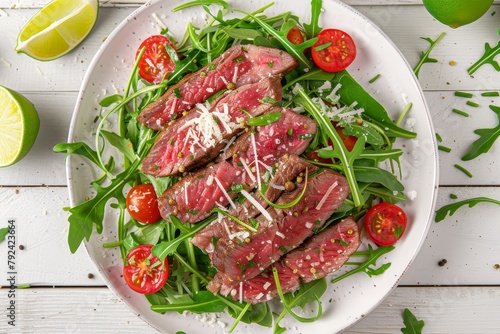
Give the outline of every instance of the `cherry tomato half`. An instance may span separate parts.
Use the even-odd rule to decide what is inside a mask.
[[[300,44],[304,42],[304,36],[298,26],[295,26],[291,29],[290,29],[287,35],[287,39],[293,44]]]
[[[317,36],[318,40],[311,49],[312,57],[316,65],[325,71],[330,72],[338,72],[343,70],[353,62],[356,56],[356,47],[354,42],[350,35],[341,30],[335,29],[323,29]]]
[[[144,53],[138,65],[139,75],[145,80],[151,83],[156,84],[160,83],[164,77],[167,78],[170,73],[175,69],[175,63],[170,57],[165,48],[166,43],[176,50],[173,44],[167,37],[162,35],[153,35],[142,42],[136,53],[137,58],[144,46],[145,48]]]
[[[407,217],[404,211],[399,207],[393,204],[387,203],[379,203],[369,209],[365,217],[365,227],[368,234],[375,243],[381,246],[387,246],[392,245],[402,237],[407,225]]]
[[[151,224],[156,222],[161,219],[160,211],[159,211],[156,192],[151,184],[141,184],[132,188],[128,193],[126,199],[126,207],[129,214],[138,221],[145,224]]]
[[[151,245],[140,245],[128,252],[127,259],[128,264],[124,267],[123,272],[124,278],[128,286],[135,291],[142,294],[151,294],[157,292],[164,286],[169,274],[168,260],[166,259],[162,262],[159,258],[152,254],[151,250],[153,246]]]

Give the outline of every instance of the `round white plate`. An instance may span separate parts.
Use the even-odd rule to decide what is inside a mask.
[[[380,29],[365,17],[340,1],[334,0],[324,0],[320,26],[340,28],[351,34],[358,47],[357,58],[348,70],[370,93],[384,105],[393,118],[397,117],[408,102],[414,103],[403,125],[412,129],[418,133],[418,139],[400,141],[396,144],[404,150],[402,161],[404,190],[410,199],[402,204],[409,217],[409,228],[395,250],[379,260],[378,265],[389,262],[393,265],[383,274],[371,278],[363,273],[359,273],[334,285],[328,282],[328,291],[322,297],[324,313],[321,319],[312,323],[300,323],[288,318],[281,323],[290,329],[285,333],[301,333],[330,334],[342,331],[367,315],[391,292],[415,257],[425,238],[433,215],[437,186],[437,155],[435,139],[429,113],[422,91],[410,67],[401,53]],[[69,142],[82,141],[93,143],[94,119],[99,109],[97,101],[112,93],[122,93],[132,67],[136,50],[141,41],[149,36],[160,32],[159,20],[168,26],[170,33],[180,40],[184,34],[187,23],[191,21],[196,26],[203,26],[208,19],[206,13],[199,7],[173,13],[171,9],[180,4],[180,0],[155,1],[140,8],[117,27],[100,49],[93,60],[84,80],[70,127]],[[129,290],[121,277],[122,267],[118,250],[102,248],[103,243],[116,240],[116,220],[110,214],[102,235],[94,235],[86,245],[89,255],[106,283],[134,312],[159,331],[173,334],[180,330],[190,334],[203,333],[225,333],[229,327],[221,328],[221,322],[231,325],[233,319],[224,314],[215,315],[209,314],[205,320],[196,315],[181,315],[177,313],[158,314],[150,310],[150,306],[144,297]],[[89,183],[100,174],[80,157],[70,157],[67,167],[71,206],[84,202],[86,196],[94,196]],[[296,1],[292,7],[289,0],[275,0],[276,4],[266,11],[269,16],[291,10],[306,23],[310,22],[310,1]],[[231,1],[237,7],[251,11],[267,4],[267,0]],[[271,333],[272,329],[240,323],[234,333]],[[373,84],[367,82],[377,74],[381,75]]]

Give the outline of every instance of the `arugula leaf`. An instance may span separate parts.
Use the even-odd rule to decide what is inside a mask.
[[[140,244],[150,244],[154,245],[158,242],[165,227],[165,223],[161,222],[162,223],[158,223],[146,225],[138,229],[127,235],[123,242],[126,249],[128,251]]]
[[[83,142],[78,142],[74,143],[62,143],[56,144],[53,148],[54,152],[59,153],[66,153],[67,156],[74,154],[80,155],[87,158],[97,166],[99,166],[99,159],[96,151],[92,149],[89,145]]]
[[[387,189],[400,192],[404,190],[403,184],[396,179],[393,174],[385,170],[378,167],[358,166],[354,166],[354,172],[357,180],[361,182],[370,183],[377,183],[382,185],[386,187]]]
[[[175,311],[181,313],[181,314],[185,311],[196,313],[217,312],[222,312],[228,307],[220,298],[209,291],[203,290],[193,295],[191,302],[182,302],[176,303],[155,305],[151,305],[151,310],[160,313],[171,311]]]
[[[103,130],[101,130],[101,132],[108,142],[115,147],[130,161],[135,161],[136,157],[131,141],[129,139],[120,137],[119,135],[114,132]]]
[[[439,222],[445,219],[448,214],[451,216],[461,207],[467,205],[471,208],[477,204],[483,202],[487,202],[500,205],[500,201],[491,198],[485,197],[476,197],[449,204],[442,207],[436,211],[435,222]]]
[[[446,32],[442,32],[435,41],[428,37],[421,37],[421,39],[425,40],[430,43],[430,45],[426,52],[421,51],[421,59],[414,69],[414,73],[418,79],[419,72],[423,64],[428,63],[434,63],[438,62],[438,60],[433,58],[430,58],[430,54],[432,50],[437,44],[444,36]]]
[[[137,159],[130,167],[118,175],[112,180],[111,184],[106,187],[102,187],[94,182],[93,187],[98,191],[95,197],[72,208],[63,208],[71,213],[68,219],[70,224],[68,236],[68,242],[71,252],[74,254],[84,239],[89,240],[94,226],[94,224],[98,233],[102,233],[104,215],[107,202],[113,198],[124,202],[123,188],[132,178],[137,172],[137,168],[141,159]]]
[[[334,150],[328,151],[329,155],[328,157],[337,158],[340,160],[344,167],[344,172],[351,190],[355,205],[356,207],[361,206],[364,202],[358,185],[356,181],[353,169],[353,162],[363,150],[365,143],[364,137],[359,137],[351,152],[347,150],[340,136],[329,119],[312,100],[301,88],[298,93],[302,100],[301,105],[311,114],[322,130],[332,141]]]
[[[500,54],[500,40],[496,46],[492,48],[489,43],[485,43],[485,49],[484,53],[479,60],[475,62],[472,66],[468,68],[468,74],[471,75],[477,71],[480,67],[486,64],[491,64],[494,68],[496,71],[500,71],[500,66],[498,62],[494,60],[495,57]]]
[[[421,334],[425,323],[424,322],[423,320],[418,320],[408,308],[405,308],[404,312],[403,313],[403,320],[405,327],[401,328],[401,332],[405,334]]]
[[[312,0],[311,3],[311,21],[309,24],[305,24],[303,25],[307,35],[312,37],[317,35],[322,29],[319,25],[319,17],[321,13],[322,7],[322,0]]]
[[[465,155],[461,159],[464,161],[468,161],[473,159],[480,155],[480,154],[485,153],[491,148],[496,140],[500,134],[500,107],[492,105],[489,105],[490,109],[495,112],[499,120],[499,124],[493,128],[478,129],[473,132],[481,136],[477,140],[473,142],[471,146]]]
[[[281,118],[283,114],[280,112],[271,112],[260,116],[249,118],[246,123],[250,126],[265,126],[276,122]]]
[[[250,39],[252,40],[258,37],[262,36],[260,32],[254,29],[238,28],[226,28],[228,29],[224,29],[224,32],[231,37],[235,39],[242,39],[240,40]]]
[[[407,138],[415,138],[416,134],[398,126],[393,122],[387,112],[381,104],[376,100],[345,70],[337,73],[332,80],[332,87],[336,87],[337,83],[341,85],[337,92],[340,97],[341,104],[348,106],[356,102],[358,104],[355,106],[364,109],[363,116],[366,117],[374,123],[384,129],[386,129],[389,134]]]
[[[391,263],[386,263],[377,268],[371,268],[371,266],[375,266],[377,261],[381,256],[390,252],[396,248],[393,246],[380,246],[374,250],[372,246],[369,243],[368,247],[368,251],[364,252],[357,252],[354,254],[361,256],[367,256],[367,259],[363,262],[347,262],[346,265],[354,265],[358,267],[351,270],[331,280],[331,283],[335,283],[358,272],[364,272],[370,277],[382,274],[391,266]]]
[[[4,240],[5,240],[6,235],[9,233],[10,229],[9,227],[3,227],[5,228],[0,228],[0,242]]]

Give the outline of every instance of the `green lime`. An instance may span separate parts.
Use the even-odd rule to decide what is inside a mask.
[[[97,19],[99,5],[98,0],[53,0],[37,12],[26,24],[21,30],[18,36],[15,51],[22,52],[36,59],[45,61],[55,59],[69,52],[79,44],[91,31]]]
[[[485,14],[492,4],[494,0],[423,0],[423,3],[430,14],[440,22],[449,26],[455,28],[468,24],[478,19]]]
[[[38,114],[32,103],[19,93],[2,86],[0,86],[0,167],[7,167],[19,161],[26,155],[33,145],[37,136],[39,128],[39,119]]]

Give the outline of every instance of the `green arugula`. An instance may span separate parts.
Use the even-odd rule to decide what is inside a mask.
[[[429,48],[425,51],[421,51],[421,58],[419,62],[414,69],[414,72],[417,78],[418,78],[419,73],[421,68],[423,64],[428,63],[434,63],[438,62],[438,60],[433,58],[430,58],[430,54],[432,50],[443,37],[444,37],[445,33],[443,31],[438,37],[436,40],[432,40],[431,38],[427,37],[421,37],[421,40],[422,39],[430,43],[430,44]]]
[[[408,308],[405,308],[405,309],[403,313],[403,320],[405,327],[400,329],[403,334],[421,334],[425,323],[424,322],[423,320],[418,320]]]
[[[360,262],[346,262],[345,265],[353,265],[357,267],[331,280],[331,283],[336,283],[343,279],[359,272],[364,272],[370,277],[383,274],[391,265],[391,263],[386,263],[377,268],[373,268],[370,266],[375,266],[377,261],[381,256],[390,252],[396,248],[393,246],[380,246],[375,249],[369,244],[368,247],[368,251],[360,252],[356,252],[352,255],[357,256],[365,256],[368,258],[364,261]]]
[[[489,64],[493,66],[496,71],[500,71],[500,66],[498,62],[494,60],[495,57],[500,54],[500,40],[497,45],[495,47],[491,47],[489,43],[485,43],[485,49],[484,53],[479,60],[476,61],[472,66],[468,68],[468,74],[471,75],[477,71],[480,67],[486,64]]]
[[[321,13],[322,7],[322,0],[312,0],[311,3],[311,21],[309,24],[305,24],[303,25],[306,33],[308,36],[317,36],[317,35],[322,29],[319,25],[319,18]]]
[[[473,132],[481,136],[477,140],[473,142],[471,146],[467,152],[462,158],[463,161],[468,161],[473,159],[477,157],[481,154],[486,153],[492,147],[496,140],[500,135],[500,107],[492,105],[489,105],[490,109],[498,116],[499,122],[496,127],[492,128],[478,129]]]
[[[491,198],[485,197],[476,197],[449,204],[442,207],[436,211],[435,222],[439,222],[445,219],[447,215],[453,215],[457,210],[463,206],[468,205],[470,209],[479,203],[486,202],[500,205],[500,201]]]
[[[247,119],[248,120],[246,122],[248,126],[265,126],[276,122],[283,116],[282,112],[272,112],[262,115],[258,116]]]

